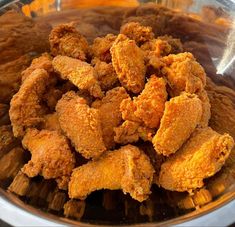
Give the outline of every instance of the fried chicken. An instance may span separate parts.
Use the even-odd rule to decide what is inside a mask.
[[[193,133],[191,137],[183,146],[178,152],[169,157],[169,158],[166,162],[162,164],[161,168],[159,181],[161,186],[167,190],[176,191],[191,191],[194,189],[204,187],[203,179],[207,178],[214,175],[215,173],[219,171],[227,159],[234,144],[232,137],[227,134],[221,135],[211,129],[212,128],[207,127],[207,128],[198,129]]]
[[[193,93],[200,92],[204,87],[206,83],[206,75],[204,70],[202,66],[197,62],[192,54],[188,52],[184,52],[186,53],[181,53],[176,55],[172,54],[164,57],[163,61],[166,65],[167,66],[163,67],[162,72],[165,76],[167,80],[170,87],[170,94],[171,96],[175,96],[179,95],[182,91],[185,91],[189,93]]]
[[[9,105],[0,103],[0,126],[5,125],[6,125],[10,124],[9,113]]]
[[[114,139],[116,143],[123,144],[133,143],[138,141],[140,138],[145,141],[152,141],[153,136],[155,132],[154,130],[145,126],[142,126],[140,123],[126,120],[121,126],[114,128],[115,135]]]
[[[135,41],[137,45],[143,44],[143,43],[153,39],[154,37],[154,33],[152,32],[152,28],[147,26],[142,26],[140,23],[136,22],[131,22],[124,24],[120,29],[120,34],[124,34],[125,35],[130,39]]]
[[[70,81],[80,89],[82,90],[89,91],[89,92],[92,96],[100,98],[103,97],[103,93],[101,90],[99,83],[96,78],[97,78],[96,73],[93,67],[89,64],[80,60],[72,58],[65,56],[57,56],[53,59],[52,63],[55,71],[60,74],[61,78],[63,79],[67,79]]]
[[[45,115],[44,118],[44,122],[42,124],[41,128],[46,130],[53,131],[58,131],[60,133],[62,132],[59,121],[58,117],[56,112],[53,112],[55,113]]]
[[[47,105],[48,108],[52,111],[56,110],[55,109],[55,107],[59,99],[62,97],[63,93],[61,89],[58,89],[54,87],[56,86],[51,86],[52,87],[48,88],[48,90],[43,96],[43,100]]]
[[[26,128],[34,127],[43,122],[43,116],[46,112],[45,107],[41,103],[43,94],[45,93],[50,85],[52,79],[47,72],[43,69],[35,69],[32,73],[24,82],[20,88],[20,90],[13,97],[10,104],[10,108],[9,112],[14,134],[17,137],[22,137],[25,133]]]
[[[144,62],[144,56],[141,50],[135,43],[135,41],[128,39],[125,35],[121,34],[120,34],[115,41],[111,49],[110,49],[112,57],[112,63],[117,75],[120,82],[127,90],[132,92],[136,94],[140,93],[143,89],[144,88],[145,76],[146,68]]]
[[[121,105],[122,116],[124,120],[137,121],[137,122],[142,121],[146,127],[152,128],[156,128],[159,126],[160,120],[163,114],[164,109],[166,100],[167,100],[166,83],[163,78],[159,78],[154,75],[152,75],[149,80],[145,85],[144,89],[139,96],[135,97],[132,102],[130,99],[124,101]]]
[[[97,58],[101,60],[102,61],[109,63],[111,62],[111,58],[110,49],[112,46],[114,42],[117,37],[117,36],[112,34],[108,34],[104,37],[98,37],[94,40],[92,45],[91,48],[91,55],[95,58]]]
[[[62,24],[55,27],[51,32],[49,38],[50,46],[52,55],[55,56],[60,55],[64,55],[70,57],[71,57],[85,61],[87,57],[87,55],[89,51],[89,46],[87,41],[78,31],[73,23],[68,23],[70,24]]]
[[[98,60],[96,60],[94,68],[96,72],[96,78],[98,81],[102,90],[107,91],[110,89],[112,89],[118,81],[117,75],[113,67],[112,63],[108,63]]]
[[[183,46],[180,40],[181,39],[173,38],[172,36],[168,35],[163,35],[165,36],[158,36],[157,39],[162,39],[160,40],[166,41],[170,44],[171,48],[171,49],[170,53],[173,54],[177,54],[183,52]]]
[[[166,102],[165,107],[164,113],[160,123],[160,126],[157,132],[152,141],[152,142],[157,153],[167,156],[176,152],[190,136],[191,134],[199,123],[201,119],[202,113],[202,103],[196,95],[187,93],[182,93],[181,95],[170,99],[170,101]]]
[[[64,136],[55,131],[51,131],[45,130],[39,131],[36,129],[28,129],[22,141],[23,147],[31,152],[32,156],[30,161],[23,166],[22,170],[26,175],[30,177],[34,177],[40,174],[46,179],[56,179],[59,188],[66,189],[69,179],[70,175],[72,171],[75,166],[75,160],[74,156],[71,151],[67,140]]]
[[[120,108],[120,104],[122,100],[128,97],[128,95],[126,91],[123,87],[117,87],[107,92],[105,97],[101,100],[98,100],[93,103],[92,106],[93,107],[99,110],[100,115],[102,132],[103,136],[103,140],[107,149],[111,149],[115,146],[114,137],[114,128],[120,125],[122,120],[122,118]]]
[[[56,107],[56,111],[58,115],[59,121],[61,128],[65,134],[71,141],[75,148],[77,152],[81,153],[85,158],[96,158],[102,154],[106,149],[102,136],[102,132],[100,114],[99,110],[89,107],[84,99],[78,96],[75,92],[72,91],[65,94],[58,102]]]
[[[71,179],[69,183],[69,198],[75,198],[84,199],[92,192],[98,190],[104,189],[108,189],[113,190],[122,189],[125,194],[128,193],[130,194],[132,198],[141,202],[147,199],[150,192],[151,185],[152,183],[154,170],[150,162],[148,157],[138,148],[132,145],[128,145],[123,147],[118,150],[107,152],[97,160],[88,162],[88,163],[75,169],[72,174]]]

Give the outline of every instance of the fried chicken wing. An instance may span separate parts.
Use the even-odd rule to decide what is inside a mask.
[[[160,174],[159,182],[162,187],[168,190],[181,191],[190,191],[197,188],[200,188],[204,185],[203,180],[204,179],[214,175],[215,173],[219,171],[227,159],[234,144],[232,137],[227,134],[221,135],[211,129],[212,128],[207,127],[207,128],[198,129],[193,133],[191,137],[183,146],[178,152],[169,157],[169,158],[166,162],[162,164]]]
[[[34,127],[43,122],[43,116],[46,111],[45,107],[41,103],[42,97],[50,85],[51,81],[51,78],[47,72],[43,69],[36,69],[24,82],[20,88],[20,90],[13,97],[10,104],[10,108],[9,112],[14,134],[16,137],[20,137],[24,135],[26,128],[30,127]]]
[[[167,66],[163,67],[162,72],[165,76],[171,89],[170,92],[172,97],[173,96],[177,96],[183,91],[190,93],[200,92],[204,87],[206,83],[206,75],[204,70],[202,66],[197,62],[192,54],[188,52],[184,52],[186,53],[181,53],[176,55],[172,54],[164,57],[163,61],[166,65]]]
[[[108,34],[104,37],[97,37],[94,41],[91,47],[91,55],[95,58],[97,58],[101,60],[102,61],[109,63],[111,62],[111,56],[110,49],[112,46],[114,42],[117,37],[117,36],[112,34]]]
[[[123,144],[133,143],[138,141],[140,138],[145,141],[152,141],[153,136],[155,132],[154,130],[145,126],[143,126],[137,122],[130,121],[126,120],[121,126],[114,128],[115,135],[114,139],[116,143]]]
[[[56,111],[58,115],[59,121],[61,128],[65,134],[71,141],[75,148],[77,152],[81,153],[85,158],[96,158],[102,154],[106,149],[103,139],[102,134],[101,122],[99,110],[89,107],[84,99],[78,96],[75,92],[72,91],[65,94],[58,102],[56,107]]]
[[[78,31],[75,27],[73,23],[68,23],[70,24],[63,24],[59,25],[52,29],[52,30],[49,36],[49,39],[50,45],[52,56],[63,55],[71,57],[85,61],[87,57],[87,55],[89,51],[89,46],[87,41]]]
[[[84,199],[92,192],[98,190],[104,189],[108,189],[113,190],[122,189],[125,194],[128,193],[132,196],[131,197],[141,202],[147,199],[150,192],[151,185],[152,183],[154,170],[150,162],[148,157],[138,148],[132,145],[128,145],[123,147],[118,150],[112,151],[106,153],[97,160],[88,162],[88,163],[75,169],[74,169],[69,185],[69,198],[75,198]]]
[[[23,147],[31,152],[32,156],[30,161],[23,166],[22,170],[26,175],[30,177],[34,177],[40,174],[46,179],[56,179],[56,180],[60,189],[66,189],[69,179],[70,175],[72,171],[75,166],[75,160],[74,156],[71,151],[67,140],[64,136],[55,131],[51,131],[45,130],[40,131],[36,129],[28,129],[22,141]]]
[[[124,35],[122,34],[118,35],[118,36],[110,50],[111,50],[112,59],[112,63],[119,79],[120,83],[128,90],[136,94],[140,93],[143,90],[144,86],[146,68],[144,62],[144,56],[141,50],[135,43],[135,41],[129,39]]]
[[[124,24],[120,29],[120,33],[125,35],[130,39],[135,41],[138,45],[143,44],[143,43],[153,39],[154,37],[154,33],[152,32],[152,28],[147,26],[142,26],[140,23],[136,22],[131,22]]]
[[[167,156],[176,152],[189,137],[199,123],[201,119],[202,113],[202,104],[200,100],[196,95],[187,93],[182,93],[181,95],[170,99],[170,101],[166,102],[165,107],[164,113],[160,123],[160,126],[157,132],[152,141],[152,142],[157,153]]]
[[[53,59],[52,63],[55,71],[60,74],[61,78],[63,79],[67,79],[70,81],[80,89],[83,90],[89,91],[89,93],[95,97],[99,97],[99,98],[103,97],[103,92],[102,92],[99,84],[96,78],[97,78],[96,73],[93,67],[89,64],[80,60],[72,58],[65,56],[57,56]]]
[[[120,125],[121,124],[122,118],[120,108],[120,104],[122,100],[128,97],[128,95],[126,91],[123,87],[117,87],[107,92],[105,97],[101,100],[95,101],[92,105],[92,107],[96,108],[100,111],[101,126],[103,134],[103,139],[107,149],[111,149],[115,146],[114,137],[114,128]]]

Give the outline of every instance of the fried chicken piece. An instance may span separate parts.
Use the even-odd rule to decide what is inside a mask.
[[[58,89],[53,86],[54,87],[50,87],[47,92],[43,95],[43,100],[47,105],[51,111],[54,111],[55,109],[55,107],[59,99],[62,97],[63,93],[60,89]]]
[[[60,75],[62,79],[66,79],[70,81],[80,89],[83,90],[89,91],[89,92],[92,96],[100,98],[103,97],[103,92],[102,92],[99,84],[96,78],[97,78],[96,73],[93,67],[89,64],[80,60],[72,58],[65,56],[57,56],[53,59],[52,63],[55,71],[60,74]]]
[[[44,121],[41,128],[44,129],[51,131],[58,131],[59,133],[62,132],[59,121],[58,117],[56,112],[53,112],[55,113],[45,115],[44,117]]]
[[[115,41],[111,49],[110,49],[112,57],[112,63],[117,75],[120,82],[127,90],[132,92],[136,94],[140,93],[143,90],[144,86],[146,68],[144,62],[144,57],[143,53],[139,47],[135,44],[135,41],[128,39],[125,35],[121,34],[120,34]]]
[[[112,46],[114,42],[117,37],[117,36],[112,34],[108,34],[104,37],[98,37],[94,40],[92,45],[91,48],[91,55],[95,58],[97,58],[104,62],[109,63],[111,62],[111,58],[110,49]]]
[[[140,23],[136,22],[131,22],[124,24],[120,29],[120,34],[124,34],[125,35],[130,39],[135,41],[137,45],[143,44],[143,43],[153,39],[154,37],[154,33],[152,32],[152,28],[147,26],[142,26]]]
[[[170,99],[170,101],[166,102],[165,107],[164,113],[160,123],[160,126],[157,132],[152,141],[152,142],[157,153],[167,156],[176,152],[190,136],[191,134],[199,123],[201,119],[202,113],[202,103],[196,95],[187,93],[182,93],[181,95]]]
[[[75,148],[77,152],[81,153],[81,155],[88,159],[91,158],[96,158],[102,154],[106,149],[102,136],[102,132],[100,114],[99,110],[89,107],[84,99],[78,96],[75,92],[72,91],[65,94],[58,102],[56,107],[56,111],[58,115],[60,125],[62,129],[65,134],[71,141]]]
[[[183,52],[183,46],[180,39],[174,38],[173,37],[168,35],[163,35],[165,36],[158,36],[157,39],[162,39],[160,40],[166,41],[170,44],[171,48],[171,49],[170,53],[173,54],[177,54]]]
[[[89,51],[89,46],[87,41],[78,31],[73,23],[68,23],[70,24],[62,24],[55,27],[51,32],[49,36],[49,40],[50,44],[51,52],[53,56],[62,55],[78,59],[85,61],[87,57],[87,55]]]
[[[74,156],[71,151],[66,137],[62,135],[55,131],[42,130],[40,131],[36,129],[28,129],[22,141],[23,147],[31,152],[32,156],[30,161],[23,166],[22,170],[26,175],[30,177],[34,177],[40,174],[46,179],[56,179],[59,188],[66,189],[67,184],[72,171],[75,166],[75,160]]]
[[[154,75],[152,75],[149,80],[145,85],[145,87],[141,94],[133,99],[133,103],[131,103],[130,99],[125,100],[121,105],[122,116],[124,120],[137,121],[137,122],[142,121],[146,127],[151,128],[156,128],[159,126],[160,120],[163,114],[165,103],[167,100],[166,83],[163,78],[159,78]]]
[[[118,81],[117,75],[113,67],[112,63],[108,63],[98,60],[97,59],[94,68],[96,72],[96,78],[98,81],[100,85],[101,89],[107,91],[113,88]]]
[[[167,190],[176,191],[192,191],[193,189],[200,188],[204,185],[203,180],[204,179],[212,176],[221,169],[229,155],[232,148],[234,144],[232,137],[227,134],[221,135],[211,129],[212,128],[207,127],[207,128],[198,129],[193,133],[191,137],[183,146],[179,151],[170,157],[166,162],[162,164],[161,168],[159,181],[161,186]]]
[[[26,128],[34,127],[43,122],[43,116],[46,111],[45,107],[41,103],[43,94],[46,92],[51,83],[51,79],[54,80],[49,75],[44,69],[35,69],[32,73],[24,82],[20,88],[17,94],[14,95],[12,99],[10,104],[10,108],[9,112],[14,134],[16,137],[20,137],[24,135]]]
[[[186,53],[181,53],[176,55],[172,54],[165,57],[164,56],[163,60],[167,66],[163,67],[162,72],[165,76],[171,89],[170,90],[171,96],[175,96],[179,95],[182,91],[185,91],[189,93],[193,93],[200,92],[204,87],[206,83],[206,75],[204,70],[202,66],[197,62],[192,54],[188,52],[184,52]]]
[[[10,124],[9,113],[9,105],[0,103],[0,126]]]
[[[52,58],[51,57],[48,53],[45,53],[40,56],[40,57],[33,59],[33,60],[30,66],[25,70],[21,73],[22,77],[22,82],[29,76],[30,76],[32,72],[36,69],[43,69],[48,72],[48,73],[53,72],[52,62]]]
[[[122,120],[122,118],[120,108],[120,104],[122,100],[128,97],[128,95],[126,91],[123,87],[117,87],[107,92],[105,97],[101,100],[98,100],[93,103],[92,106],[93,107],[98,109],[100,113],[101,125],[103,137],[103,140],[107,149],[111,149],[115,146],[114,137],[114,128],[120,125]]]
[[[130,194],[132,198],[141,202],[147,199],[149,194],[151,193],[150,190],[152,182],[154,170],[151,164],[149,159],[140,149],[136,147],[131,145],[127,145],[117,150],[111,152],[107,152],[97,160],[88,162],[88,163],[75,169],[72,174],[71,179],[69,183],[69,198],[75,198],[84,199],[92,192],[96,190],[107,189],[113,190],[122,189],[125,194],[128,193]]]
[[[115,135],[114,139],[116,143],[123,144],[133,143],[138,141],[140,138],[145,141],[152,141],[153,136],[155,132],[154,130],[145,126],[142,126],[140,123],[126,120],[121,126],[114,128]]]

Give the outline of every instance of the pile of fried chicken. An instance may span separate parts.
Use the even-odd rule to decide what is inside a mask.
[[[183,192],[202,188],[204,184],[203,180],[212,176],[222,168],[232,149],[234,144],[233,138],[227,134],[220,134],[208,127],[208,122],[210,118],[210,102],[205,90],[206,82],[206,75],[204,69],[190,52],[183,52],[181,41],[170,36],[155,37],[151,27],[145,27],[136,22],[130,22],[122,26],[118,35],[110,34],[95,39],[91,46],[79,32],[73,23],[58,25],[51,32],[49,38],[51,51],[33,60],[31,66],[22,72],[22,83],[20,89],[12,98],[9,112],[14,135],[22,140],[23,147],[31,152],[31,159],[21,170],[29,177],[40,175],[47,179],[55,179],[60,189],[67,190],[70,198],[77,199],[84,199],[91,193],[96,190],[106,189],[115,190],[121,189],[125,194],[129,193],[132,198],[140,202],[146,200],[150,194],[152,183],[167,190]],[[143,145],[143,141],[152,145],[153,154],[149,154]],[[82,163],[77,160],[76,152],[87,160]]]

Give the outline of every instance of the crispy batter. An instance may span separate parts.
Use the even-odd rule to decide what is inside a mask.
[[[13,128],[13,132],[16,137],[20,137],[24,135],[26,128],[30,127],[34,127],[43,121],[43,116],[46,111],[44,107],[40,104],[43,95],[46,91],[51,82],[49,74],[43,69],[36,69],[24,82],[21,87],[17,94],[14,95],[11,101],[9,114]]]
[[[133,40],[139,45],[143,43],[153,39],[154,37],[154,33],[152,32],[152,28],[147,26],[142,26],[140,23],[136,22],[131,22],[124,24],[120,29],[120,33],[126,35],[129,39]]]
[[[181,95],[170,99],[170,101],[166,102],[165,106],[165,110],[163,116],[161,120],[159,129],[154,137],[152,142],[157,153],[167,156],[177,151],[189,137],[199,123],[202,115],[202,104],[199,98],[195,95],[187,93],[182,93]]]
[[[64,136],[55,131],[51,131],[45,130],[39,131],[36,129],[29,129],[25,135],[22,141],[23,146],[30,151],[32,155],[31,159],[22,169],[23,172],[30,177],[34,177],[40,174],[46,179],[56,178],[59,188],[66,189],[66,184],[75,165],[75,160],[74,156],[71,151],[67,140]]]
[[[41,127],[43,129],[45,129],[51,131],[55,131],[62,132],[58,118],[57,114],[55,111],[54,113],[45,115],[44,117],[44,121]]]
[[[115,41],[111,49],[112,61],[112,63],[119,79],[119,80],[124,87],[128,90],[133,92],[134,93],[138,94],[139,93],[143,90],[144,86],[146,68],[144,62],[144,56],[141,50],[135,43],[135,41],[128,39],[125,35],[121,34],[120,34]]]
[[[95,64],[94,68],[96,72],[97,79],[99,83],[102,90],[108,91],[108,90],[113,88],[118,81],[117,75],[113,67],[112,63],[108,63],[98,60],[97,60]]]
[[[163,60],[167,66],[163,67],[162,72],[165,76],[168,82],[171,89],[170,92],[171,92],[171,96],[177,96],[183,91],[190,93],[200,92],[204,87],[206,83],[206,75],[204,70],[201,65],[197,62],[192,54],[188,52],[184,52],[186,53],[181,53],[176,55],[172,54],[165,57],[164,56]]]
[[[62,97],[63,93],[60,89],[58,89],[53,86],[52,87],[51,86],[43,96],[43,100],[47,105],[51,111],[54,111],[55,109],[55,107],[59,99]]]
[[[63,95],[62,99],[58,101],[58,103],[56,107],[56,111],[58,115],[60,125],[62,129],[66,135],[71,141],[77,151],[82,154],[86,158],[96,158],[102,154],[106,149],[103,139],[102,135],[102,131],[99,110],[89,107],[86,103],[85,99],[78,96],[75,92],[71,91]]]
[[[171,48],[171,52],[169,53],[173,54],[177,54],[183,52],[183,46],[180,40],[181,39],[173,38],[174,37],[167,35],[163,35],[165,36],[160,36],[156,38],[158,39],[162,39],[160,40],[166,41],[170,44]]]
[[[120,108],[120,104],[122,100],[128,97],[128,95],[123,87],[117,87],[107,92],[105,97],[101,100],[98,100],[93,103],[92,106],[93,107],[98,109],[100,113],[101,125],[104,143],[105,143],[107,149],[111,149],[115,146],[114,137],[114,127],[120,126],[122,119]]]
[[[121,126],[114,128],[115,134],[114,141],[120,144],[125,144],[137,142],[140,138],[145,141],[152,141],[153,136],[155,132],[154,130],[145,126],[143,126],[137,122],[130,121],[126,120]]]
[[[22,77],[22,81],[23,83],[25,79],[36,69],[43,69],[49,73],[53,71],[52,63],[52,59],[50,55],[47,53],[43,53],[40,57],[33,59],[33,60],[30,66],[25,70],[21,73]]]
[[[212,176],[219,171],[227,159],[234,144],[232,137],[227,134],[221,135],[211,129],[207,127],[208,128],[198,129],[193,133],[191,137],[183,146],[178,152],[171,156],[169,158],[161,167],[160,177],[159,181],[161,186],[168,190],[183,191],[190,191],[197,188],[201,188],[203,185],[203,179]]]
[[[159,78],[154,75],[152,75],[149,80],[145,85],[145,87],[141,94],[133,99],[133,104],[130,99],[123,101],[121,105],[122,116],[124,120],[137,121],[137,122],[142,121],[146,127],[152,128],[156,128],[159,126],[160,120],[163,114],[165,103],[167,99],[166,84],[165,80],[163,78]]]
[[[125,194],[128,193],[132,196],[131,197],[141,202],[147,199],[149,194],[151,193],[150,190],[152,182],[154,170],[150,162],[148,157],[138,148],[132,145],[128,145],[116,150],[111,152],[107,152],[102,156],[98,160],[89,162],[82,166],[77,168],[73,171],[71,179],[69,185],[69,198],[75,198],[84,199],[92,192],[96,190],[104,189],[108,189],[113,190],[122,189]]]
[[[117,37],[117,36],[112,34],[108,34],[104,37],[97,37],[94,41],[91,47],[91,52],[92,56],[101,60],[102,61],[109,63],[111,62],[111,58],[110,49],[112,46],[114,42]]]
[[[70,24],[63,24],[59,25],[52,30],[50,34],[49,39],[51,50],[52,55],[55,56],[59,55],[63,55],[71,57],[85,61],[87,57],[86,57],[89,51],[89,46],[87,41],[78,31],[73,23],[68,23]]]
[[[71,58],[66,56],[57,56],[53,59],[52,63],[55,71],[60,74],[61,78],[63,79],[67,79],[70,81],[80,89],[83,90],[89,91],[89,93],[95,97],[97,97],[101,98],[103,95],[99,84],[96,78],[97,78],[96,73],[93,67],[89,64],[80,60]]]

